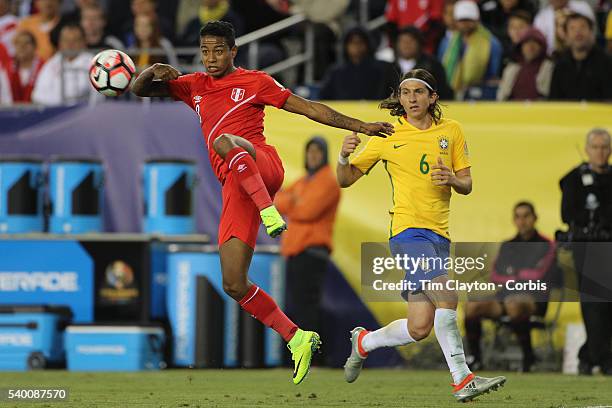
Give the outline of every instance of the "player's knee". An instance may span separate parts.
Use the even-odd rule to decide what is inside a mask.
[[[218,154],[223,158],[232,148],[237,147],[233,140],[233,136],[229,134],[222,134],[216,138],[213,142],[213,148],[217,154]]]
[[[245,296],[248,291],[247,285],[241,282],[231,282],[223,281],[223,288],[225,293],[237,301],[241,300]]]
[[[415,341],[419,341],[425,338],[430,334],[431,330],[431,326],[410,326],[409,324],[408,330],[410,335]]]

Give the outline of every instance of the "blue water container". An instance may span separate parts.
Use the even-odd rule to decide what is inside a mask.
[[[167,309],[173,336],[173,363],[177,366],[189,366],[206,367],[198,357],[206,352],[199,353],[199,349],[207,349],[210,345],[205,343],[214,339],[201,335],[215,331],[206,325],[211,319],[201,319],[197,314],[205,314],[203,308],[210,306],[212,302],[197,298],[201,278],[205,278],[213,290],[207,290],[208,298],[212,291],[216,292],[213,296],[221,299],[223,306],[214,312],[223,316],[221,330],[223,339],[222,358],[224,367],[235,367],[244,362],[245,356],[241,349],[243,343],[239,337],[244,337],[245,333],[241,333],[241,311],[237,302],[224,293],[219,257],[216,247],[205,245],[171,245],[168,257],[168,278]],[[284,264],[276,246],[257,247],[249,271],[249,278],[276,300],[282,309],[285,289]],[[282,354],[285,350],[282,338],[273,329],[265,328],[263,335],[263,365],[270,367],[282,365]]]
[[[149,233],[172,234],[191,234],[195,232],[194,202],[194,190],[196,178],[195,161],[179,159],[152,159],[145,162],[143,178],[144,222],[144,232]]]
[[[17,233],[42,232],[44,227],[43,206],[43,163],[41,159],[33,158],[5,157],[0,159],[0,233]]]
[[[64,330],[72,316],[70,309],[65,307],[31,306],[0,306],[0,370],[20,371],[45,368],[50,365],[62,364],[65,357],[63,340]]]
[[[163,353],[165,341],[165,333],[161,327],[134,326],[115,326],[89,325],[87,326],[68,326],[66,330],[65,343],[67,358],[67,368],[71,371],[125,371],[158,370],[166,367],[163,357]]]
[[[104,177],[102,161],[95,159],[74,159],[58,158],[49,164],[49,197],[51,208],[49,223],[49,233],[81,233],[102,232],[103,226],[102,214],[104,197]]]

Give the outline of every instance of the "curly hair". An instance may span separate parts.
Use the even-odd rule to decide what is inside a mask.
[[[382,101],[379,105],[379,109],[389,109],[392,116],[403,116],[407,114],[399,99],[401,90],[398,86],[388,98]],[[400,84],[406,79],[413,78],[421,80],[425,82],[429,85],[428,90],[430,94],[437,92],[437,82],[431,73],[424,69],[414,69],[401,76]],[[438,124],[442,116],[442,111],[439,102],[437,100],[429,106],[428,111],[435,123]]]

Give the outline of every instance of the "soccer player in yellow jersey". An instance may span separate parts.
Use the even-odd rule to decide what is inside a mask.
[[[438,102],[435,79],[427,70],[415,69],[404,75],[397,91],[380,104],[381,108],[390,110],[391,116],[396,116],[395,133],[386,138],[371,138],[363,149],[349,162],[348,158],[361,142],[355,132],[345,138],[337,167],[337,178],[341,187],[349,187],[369,171],[381,160],[391,180],[393,199],[390,230],[390,247],[393,254],[407,255],[412,258],[429,257],[448,258],[450,245],[448,227],[451,191],[467,195],[473,190],[467,145],[459,122],[443,118]],[[427,266],[406,272],[406,280],[414,285],[403,295],[409,303],[407,319],[399,319],[378,330],[371,332],[360,326],[351,331],[352,352],[345,365],[345,377],[348,382],[355,381],[369,352],[378,348],[410,344],[426,338],[433,328],[452,375],[454,384],[453,394],[458,401],[465,402],[499,387],[506,381],[505,377],[486,378],[473,375],[466,364],[462,341],[457,325],[457,293],[450,289],[435,290],[421,281],[440,282],[445,289],[448,275],[440,263],[434,263],[433,269]]]

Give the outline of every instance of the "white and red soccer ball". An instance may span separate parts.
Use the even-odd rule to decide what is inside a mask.
[[[106,96],[118,96],[128,90],[135,77],[135,66],[132,60],[128,55],[121,51],[112,49],[110,50],[105,50],[97,54],[92,60],[89,72],[89,79],[95,89],[100,93]]]

